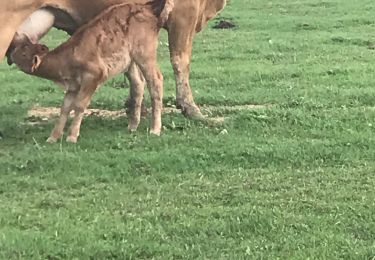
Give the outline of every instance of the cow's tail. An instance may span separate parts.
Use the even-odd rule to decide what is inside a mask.
[[[173,9],[174,5],[174,0],[153,0],[148,3],[152,6],[152,9],[154,13],[159,19],[159,24],[161,27],[165,26],[170,14]]]

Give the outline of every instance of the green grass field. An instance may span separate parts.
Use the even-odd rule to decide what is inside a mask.
[[[375,4],[373,0],[346,1],[342,0],[295,0],[291,1],[233,0],[219,16],[234,22],[238,27],[228,30],[213,30],[216,19],[195,39],[191,81],[196,101],[199,105],[210,105],[210,117],[225,117],[224,125],[213,126],[189,120],[177,113],[163,114],[164,129],[161,137],[150,136],[147,132],[149,120],[144,118],[136,135],[127,132],[127,118],[112,119],[90,116],[83,121],[81,137],[77,145],[67,144],[64,139],[56,145],[47,145],[45,141],[54,124],[53,120],[30,125],[26,113],[34,104],[59,107],[63,97],[62,91],[52,83],[25,75],[3,61],[0,66],[0,259],[375,259],[375,253],[375,49]],[[121,109],[128,90],[116,87],[123,81],[121,76],[110,81],[97,92],[92,103],[91,108]],[[160,64],[165,77],[165,107],[174,104],[175,92],[173,74],[169,61],[165,31],[160,40]],[[67,37],[63,33],[54,31],[43,40],[53,47]],[[249,104],[266,105],[256,108],[234,110],[230,107]]]

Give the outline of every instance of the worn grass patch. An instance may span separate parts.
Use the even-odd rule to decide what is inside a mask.
[[[223,13],[196,37],[191,68],[191,82],[195,98],[205,114],[213,118],[226,118],[223,124],[212,125],[188,120],[178,113],[163,113],[163,134],[158,138],[147,134],[149,120],[142,120],[138,133],[131,134],[126,131],[127,117],[88,116],[82,123],[82,137],[77,145],[61,142],[48,146],[45,141],[54,121],[35,119],[38,124],[29,124],[28,112],[36,103],[43,107],[58,107],[64,95],[53,83],[28,76],[1,62],[0,67],[1,96],[0,102],[0,259],[296,259],[373,259],[375,255],[375,162],[375,80],[375,53],[372,47],[375,37],[374,0],[348,1],[329,0],[271,1],[252,0],[231,1]],[[119,87],[124,79],[120,76],[106,83],[95,95],[91,107],[94,111],[120,112],[128,90]],[[166,32],[160,36],[159,60],[165,79],[165,107],[173,107],[175,98],[174,79],[168,56]],[[45,41],[52,48],[67,36],[55,30],[46,36]],[[236,27],[224,31],[211,28],[222,20],[231,21]]]

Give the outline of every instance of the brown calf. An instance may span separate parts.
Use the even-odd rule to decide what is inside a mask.
[[[80,29],[66,42],[50,52],[47,47],[39,44],[32,44],[29,40],[17,47],[12,54],[12,59],[19,68],[26,73],[51,80],[65,88],[66,92],[60,116],[47,142],[55,143],[62,133],[70,112],[74,109],[75,115],[71,124],[67,141],[72,142],[77,142],[84,111],[89,104],[92,96],[98,86],[110,77],[125,71],[130,71],[140,69],[147,81],[152,101],[152,119],[150,132],[159,136],[161,129],[161,121],[163,86],[163,78],[157,66],[156,55],[158,34],[161,22],[158,18],[164,7],[165,1],[156,0],[145,5],[129,4],[122,4],[113,6],[107,9],[86,25]],[[130,94],[135,103],[134,108],[130,115],[128,128],[132,131],[136,130],[140,121],[141,105],[144,88],[133,87]]]

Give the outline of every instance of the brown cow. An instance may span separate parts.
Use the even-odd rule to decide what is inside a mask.
[[[161,130],[161,121],[163,86],[163,80],[162,75],[156,65],[158,34],[161,27],[160,14],[164,8],[165,0],[155,0],[146,5],[134,4],[121,4],[112,6],[108,8],[80,29],[66,42],[50,52],[47,47],[39,44],[32,44],[29,40],[15,47],[11,55],[12,59],[23,72],[51,80],[63,87],[66,92],[60,116],[47,142],[56,142],[62,133],[70,112],[74,109],[75,115],[70,128],[67,142],[77,142],[84,111],[90,103],[91,97],[99,85],[109,78],[122,72],[139,68],[142,72],[148,84],[152,101],[152,118],[150,133],[159,135]],[[140,121],[143,86],[139,88],[132,88],[130,92],[135,104],[134,110],[129,119],[129,129],[135,132]]]
[[[165,26],[168,31],[171,62],[173,66],[176,80],[176,97],[177,107],[181,108],[183,113],[189,117],[201,117],[200,111],[194,102],[189,82],[190,61],[191,55],[193,38],[206,24],[208,20],[215,16],[226,4],[226,0],[175,0],[175,6]],[[72,33],[80,26],[91,19],[101,11],[110,5],[127,2],[134,2],[145,3],[149,0],[10,0],[3,0],[1,4],[0,17],[0,59],[3,58],[17,29],[31,14],[42,7],[46,7],[54,13],[56,18],[53,25],[70,33]],[[144,84],[138,72],[136,71],[128,76],[132,85]]]

